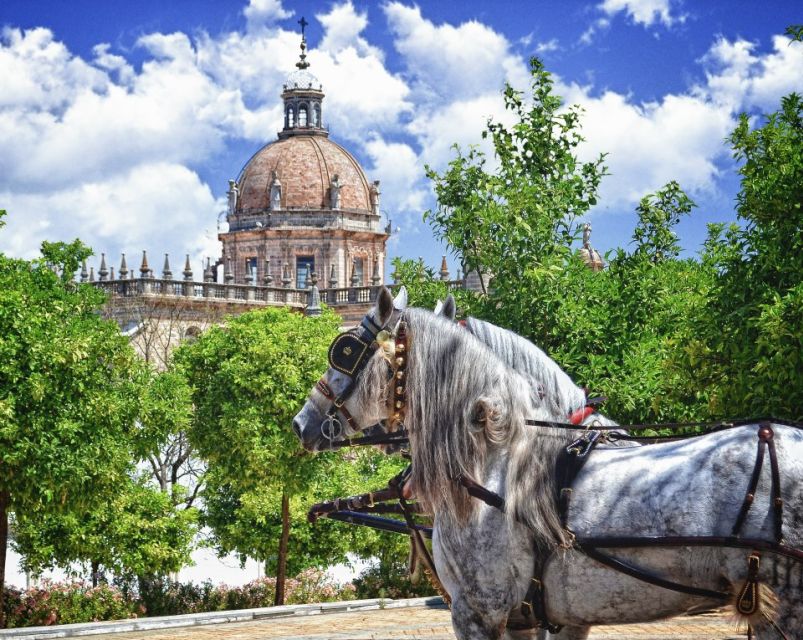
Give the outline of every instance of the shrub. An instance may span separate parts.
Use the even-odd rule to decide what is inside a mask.
[[[143,581],[140,585],[139,599],[148,616],[172,615],[205,611],[216,611],[267,607],[273,605],[275,594],[275,577],[263,577],[239,587],[229,587],[225,585],[214,585],[210,580],[200,584],[171,582],[161,579]],[[286,581],[285,591],[287,604],[301,604],[355,599],[355,585],[338,585],[330,579],[324,571],[317,569],[307,569],[297,576]]]
[[[303,571],[293,579],[286,581],[286,604],[297,604],[351,600],[356,599],[356,587],[352,584],[338,585],[323,570],[312,568]]]
[[[370,598],[387,598],[394,599],[433,596],[438,594],[423,571],[415,583],[410,579],[405,562],[393,561],[388,563],[378,563],[365,571],[354,581],[355,595],[359,599]]]
[[[44,580],[41,585],[23,591],[10,587],[5,590],[4,608],[9,628],[122,619],[144,615],[155,616],[266,607],[273,605],[275,594],[275,578],[265,576],[240,587],[231,587],[206,581],[200,584],[172,582],[164,578],[142,579],[136,587],[132,581],[121,583],[120,587],[104,584],[93,588],[80,582],[60,583]],[[337,585],[323,570],[308,569],[286,582],[286,604],[301,604],[355,599],[355,588],[353,584]]]
[[[44,581],[41,585],[22,591],[6,589],[6,611],[8,628],[17,627],[75,623],[128,618],[136,615],[136,605],[125,599],[119,590],[108,585],[100,585],[94,588],[80,582],[62,583]]]

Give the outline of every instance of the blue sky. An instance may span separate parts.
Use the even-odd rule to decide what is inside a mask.
[[[272,0],[156,2],[4,0],[0,7],[0,206],[9,210],[8,227],[0,232],[0,250],[23,256],[35,255],[41,240],[81,238],[116,262],[122,250],[135,258],[145,248],[158,266],[161,253],[170,252],[175,272],[184,253],[189,253],[198,272],[202,255],[217,256],[216,221],[224,207],[227,182],[260,146],[273,140],[280,126],[280,85],[298,57],[297,19],[308,18],[309,59],[327,94],[323,112],[333,138],[356,154],[370,179],[382,180],[383,208],[400,230],[389,243],[389,255],[422,256],[435,267],[442,251],[420,216],[434,204],[423,165],[443,168],[452,156],[450,145],[478,143],[487,117],[505,119],[499,93],[505,80],[524,89],[528,56],[539,55],[555,76],[558,93],[584,107],[585,158],[606,151],[611,174],[604,182],[599,206],[589,214],[595,246],[603,250],[628,244],[638,198],[677,178],[700,206],[678,231],[689,254],[698,250],[708,222],[734,220],[734,198],[738,185],[729,151],[723,142],[743,110],[755,116],[775,110],[782,95],[803,89],[803,46],[782,36],[786,25],[803,22],[797,2],[637,0],[465,2],[303,2]]]

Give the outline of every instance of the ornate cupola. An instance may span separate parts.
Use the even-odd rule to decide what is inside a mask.
[[[330,287],[367,286],[384,280],[385,243],[389,235],[381,220],[379,180],[370,181],[355,157],[330,137],[322,122],[321,105],[324,95],[319,81],[309,71],[304,30],[308,23],[302,17],[301,53],[295,69],[283,84],[281,96],[284,104],[284,126],[277,139],[263,146],[247,162],[236,179],[229,182],[227,219],[229,228],[219,234],[225,257],[221,261],[236,283],[263,282],[281,282],[302,289],[316,276],[322,281],[327,273]]]
[[[292,72],[286,79],[281,96],[284,102],[284,128],[279,134],[279,138],[283,139],[293,135],[319,135],[328,136],[328,130],[323,126],[322,115],[322,102],[324,95],[320,81],[308,70],[310,64],[306,59],[306,47],[305,28],[308,23],[303,17],[299,22],[302,28],[301,51],[299,60],[296,64],[297,70]]]

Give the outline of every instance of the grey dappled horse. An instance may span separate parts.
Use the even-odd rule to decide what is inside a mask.
[[[548,558],[543,575],[546,613],[551,623],[565,626],[558,638],[586,638],[589,625],[646,621],[720,605],[719,601],[662,589],[613,571],[571,548],[571,534],[562,526],[555,499],[554,461],[576,434],[525,425],[526,418],[561,419],[539,406],[526,381],[465,330],[424,310],[395,308],[390,293],[384,289],[366,321],[392,340],[402,318],[407,336],[404,421],[410,435],[414,483],[417,497],[434,515],[433,553],[439,576],[452,597],[452,621],[458,638],[500,638],[527,591],[536,558]],[[573,534],[595,536],[727,536],[740,508],[755,458],[756,427],[743,427],[692,439],[637,448],[597,448],[577,477],[567,523]],[[615,555],[681,583],[713,590],[737,591],[746,576],[746,550],[715,547],[657,547],[616,550]],[[323,379],[359,427],[375,424],[392,410],[395,364],[392,349],[376,349],[355,378],[330,367]],[[779,465],[783,473],[784,531],[788,547],[803,546],[803,432],[774,424]],[[803,568],[796,562],[766,553],[759,574],[779,595],[778,625],[792,638],[803,638]],[[322,426],[333,404],[317,389],[294,420],[294,428],[308,450],[326,447]],[[765,468],[743,530],[746,537],[773,539],[772,520],[769,516],[769,473]],[[469,497],[455,479],[467,475],[506,499],[505,513]],[[758,628],[761,638],[770,638],[773,632]]]

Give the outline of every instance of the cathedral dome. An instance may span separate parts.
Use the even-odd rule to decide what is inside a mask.
[[[354,157],[341,146],[321,134],[305,135],[301,134],[287,137],[266,145],[253,156],[243,169],[237,181],[239,192],[237,212],[248,213],[271,209],[271,188],[277,179],[281,185],[281,210],[311,210],[332,209],[371,212],[371,188],[361,167]],[[338,206],[333,206],[333,198],[338,201]],[[333,195],[333,189],[338,191],[338,195]]]

